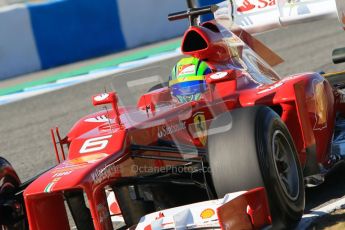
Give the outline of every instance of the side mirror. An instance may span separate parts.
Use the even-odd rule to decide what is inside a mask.
[[[213,84],[221,82],[223,82],[236,79],[237,76],[239,76],[238,72],[240,71],[234,70],[226,70],[228,71],[224,71],[213,73],[206,75],[206,82],[209,84]]]
[[[98,94],[92,97],[92,101],[94,106],[110,104],[112,105],[113,111],[115,115],[115,120],[118,125],[121,125],[120,115],[118,107],[118,98],[116,92],[108,92],[110,93],[106,93]]]
[[[93,105],[98,106],[98,105],[113,104],[117,104],[117,97],[115,92],[111,92],[109,93],[105,93],[94,95],[92,98]]]

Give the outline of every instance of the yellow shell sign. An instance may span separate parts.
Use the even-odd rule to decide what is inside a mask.
[[[213,209],[209,208],[204,210],[203,210],[200,215],[201,218],[204,219],[208,219],[214,216],[215,215],[215,211]]]

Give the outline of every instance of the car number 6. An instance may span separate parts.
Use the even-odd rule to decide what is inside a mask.
[[[81,154],[86,153],[98,151],[104,149],[107,145],[109,141],[108,139],[113,135],[107,135],[109,136],[105,136],[93,138],[86,140],[80,150],[80,152]]]

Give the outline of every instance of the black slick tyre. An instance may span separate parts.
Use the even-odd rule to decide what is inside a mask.
[[[210,126],[209,130],[210,134],[208,140],[208,154],[212,180],[218,197],[223,197],[226,193],[248,190],[258,187],[265,187],[266,190],[273,223],[273,229],[293,229],[298,223],[302,216],[305,205],[305,195],[302,170],[298,159],[297,152],[290,134],[287,128],[278,115],[268,107],[260,106],[237,109],[228,113],[222,114],[214,119]]]

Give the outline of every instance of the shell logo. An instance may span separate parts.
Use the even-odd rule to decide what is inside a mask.
[[[209,208],[208,208],[204,210],[203,210],[200,215],[201,218],[204,219],[208,219],[214,216],[215,215],[215,211],[213,209]]]

